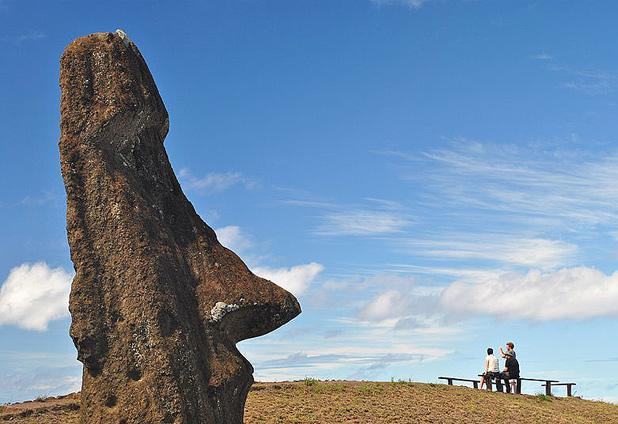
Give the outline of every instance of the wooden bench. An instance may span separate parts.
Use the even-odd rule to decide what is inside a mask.
[[[475,389],[478,389],[479,380],[469,379],[460,378],[446,377],[441,376],[437,378],[440,379],[447,380],[447,384],[449,385],[453,385],[453,381],[457,381],[472,382]]]
[[[519,378],[517,382],[517,394],[521,394],[522,380],[531,381],[535,381],[544,382],[546,383],[541,385],[546,387],[546,395],[551,396],[551,385],[567,385],[567,393],[569,393],[571,389],[571,385],[576,383],[564,383],[558,384],[558,380],[543,379],[525,378]],[[489,380],[487,385],[489,390],[492,390],[492,379]],[[479,377],[484,376],[481,374],[479,374]]]
[[[521,394],[522,381],[528,381],[545,382],[541,386],[545,386],[545,394],[548,396],[552,396],[551,389],[552,386],[566,386],[567,390],[567,396],[572,398],[572,386],[577,384],[575,383],[560,383],[558,380],[544,379],[527,378],[519,377],[517,383],[517,394]],[[437,379],[447,380],[447,385],[453,385],[454,380],[455,381],[469,382],[473,383],[473,387],[478,390],[479,380],[460,378],[448,377],[441,376]],[[488,384],[488,389],[492,391],[492,385],[493,379],[489,379]],[[482,374],[479,374],[479,378],[483,376]]]
[[[551,386],[566,386],[567,390],[567,397],[572,397],[572,386],[577,384],[575,383],[551,383]],[[547,392],[547,388],[546,384],[542,384],[542,386],[546,386],[546,390]],[[549,391],[551,391],[551,387],[550,386]],[[551,395],[551,394],[552,393],[548,394]]]

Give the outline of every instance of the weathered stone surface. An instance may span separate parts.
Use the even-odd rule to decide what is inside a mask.
[[[214,231],[202,221],[184,195],[169,163],[163,144],[168,128],[168,115],[146,64],[135,45],[122,32],[93,34],[76,40],[67,47],[61,59],[61,166],[67,194],[67,230],[75,272],[69,305],[72,316],[71,334],[84,367],[82,393],[83,421],[87,423],[241,423],[246,395],[251,384],[253,368],[234,346],[238,341],[265,334],[282,325],[300,313],[300,305],[291,294],[267,280],[255,276],[236,255],[218,242]]]

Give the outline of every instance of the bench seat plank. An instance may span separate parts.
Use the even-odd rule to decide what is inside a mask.
[[[517,393],[521,395],[521,381],[530,381],[543,382],[546,384],[540,384],[546,388],[546,395],[551,396],[551,386],[566,386],[567,390],[567,396],[570,397],[572,396],[572,386],[577,384],[575,383],[560,383],[559,380],[547,379],[530,378],[520,377],[517,384]],[[474,388],[478,389],[479,380],[451,377],[441,376],[437,379],[447,380],[447,384],[452,386],[454,381],[469,382],[473,383]],[[488,385],[489,390],[491,390],[491,380]],[[483,374],[479,374],[479,378],[483,376]]]

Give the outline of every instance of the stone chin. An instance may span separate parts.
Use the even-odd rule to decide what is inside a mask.
[[[135,45],[123,32],[93,34],[76,40],[67,47],[61,59],[60,85],[62,90],[60,151],[62,172],[67,196],[67,232],[76,274],[72,284],[70,307],[72,317],[71,334],[84,368],[82,395],[82,418],[85,423],[117,422],[122,423],[166,422],[171,423],[241,423],[246,395],[251,384],[253,368],[234,346],[238,341],[266,334],[300,314],[300,306],[294,296],[271,282],[254,275],[238,257],[219,243],[213,230],[203,222],[183,193],[163,147],[169,124],[168,114],[144,59]]]

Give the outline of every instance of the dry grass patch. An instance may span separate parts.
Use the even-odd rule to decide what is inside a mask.
[[[256,383],[248,397],[245,412],[245,423],[304,423],[355,423],[359,424],[402,423],[483,423],[499,420],[512,420],[519,423],[569,424],[574,423],[618,423],[618,406],[600,402],[587,401],[577,398],[564,398],[506,394],[445,385],[403,382],[319,382],[309,385],[302,381],[290,383]]]
[[[302,381],[277,383],[255,383],[249,394],[245,410],[245,424],[291,423],[314,424],[348,423],[352,424],[415,423],[464,423],[468,424],[494,422],[498,420],[507,420],[521,424],[537,423],[558,424],[618,424],[618,406],[602,402],[587,401],[577,398],[548,397],[543,395],[511,395],[449,385],[402,382],[377,382],[321,381],[307,379]],[[60,399],[52,398],[43,401],[4,406],[0,416],[0,420],[20,424],[75,424],[79,423],[78,397]]]

